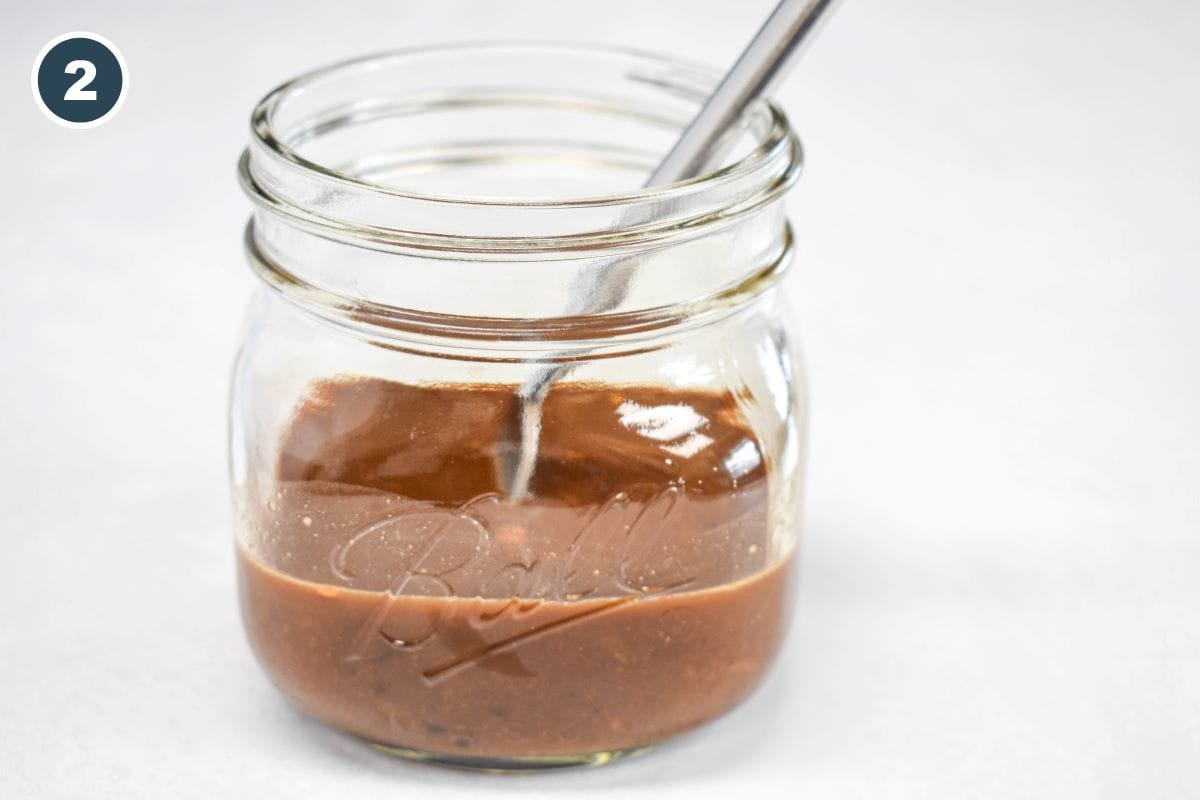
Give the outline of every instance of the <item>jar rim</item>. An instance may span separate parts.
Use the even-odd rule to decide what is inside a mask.
[[[737,160],[695,177],[662,186],[638,187],[618,192],[557,198],[481,196],[419,192],[367,179],[305,157],[296,147],[309,137],[340,120],[313,119],[298,134],[282,135],[275,123],[285,105],[322,82],[389,67],[406,60],[440,56],[473,56],[523,53],[560,56],[583,55],[624,60],[714,85],[720,75],[709,67],[637,49],[606,45],[527,41],[481,41],[407,48],[352,59],[307,72],[273,89],[256,106],[251,116],[251,141],[238,166],[243,187],[259,208],[337,239],[366,241],[376,247],[394,246],[479,253],[521,253],[589,249],[617,249],[660,244],[665,238],[742,213],[779,196],[796,180],[803,162],[801,146],[782,111],[770,101],[760,102],[755,112],[765,124],[752,149]],[[496,230],[472,229],[470,221],[482,214],[510,215],[552,210],[568,213],[597,208],[614,211],[611,223],[567,223],[532,232],[498,222]],[[444,230],[398,227],[395,220],[409,220],[415,207],[468,214],[460,228]],[[363,203],[345,203],[354,213],[315,207],[308,199],[333,193],[379,203],[379,214],[357,217]],[[679,97],[689,93],[699,107],[706,95],[705,90],[676,85],[668,88]],[[649,207],[675,210],[667,219],[655,219]],[[632,227],[627,223],[630,218],[650,219]]]

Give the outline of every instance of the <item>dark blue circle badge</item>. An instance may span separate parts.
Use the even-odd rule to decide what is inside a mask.
[[[44,47],[35,62],[32,75],[32,89],[38,105],[47,116],[64,127],[87,128],[101,124],[118,112],[129,86],[127,69],[123,58],[115,46],[102,36],[85,32],[74,32],[57,37]]]

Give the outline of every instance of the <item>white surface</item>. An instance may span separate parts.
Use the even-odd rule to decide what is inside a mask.
[[[337,3],[20,3],[0,24],[0,325],[4,374],[0,390],[0,797],[541,797],[1200,797],[1200,269],[1200,6],[1193,2],[849,0],[782,95],[808,147],[809,167],[792,200],[802,254],[791,280],[814,385],[809,490],[798,613],[780,665],[759,694],[726,719],[642,759],[594,771],[521,778],[467,775],[395,762],[293,713],[256,668],[239,631],[227,519],[223,406],[237,326],[251,281],[240,255],[241,226],[248,210],[233,177],[250,107],[266,89],[301,70],[359,53],[432,41],[517,35],[621,42],[723,63],[741,47],[770,2],[545,2]],[[29,94],[28,69],[45,40],[77,28],[105,34],[122,48],[133,75],[125,109],[97,130],[64,131],[43,118]]]

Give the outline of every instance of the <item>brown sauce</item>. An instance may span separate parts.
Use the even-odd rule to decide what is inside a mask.
[[[514,387],[417,387],[375,379],[319,384],[297,411],[280,444],[275,485],[263,488],[263,508],[245,515],[238,557],[243,614],[254,651],[277,685],[311,715],[373,741],[408,749],[465,758],[543,757],[633,749],[685,730],[727,711],[757,684],[777,647],[786,616],[790,554],[769,524],[767,466],[734,396],[636,387],[556,386],[545,402],[539,461],[528,500],[512,503],[501,495],[493,456]]]

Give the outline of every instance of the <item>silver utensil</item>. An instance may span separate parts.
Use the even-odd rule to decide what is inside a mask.
[[[714,145],[735,125],[751,102],[770,94],[813,38],[813,34],[828,17],[827,12],[841,0],[781,0],[646,183],[647,187],[664,185],[699,175],[714,157]],[[503,427],[496,455],[502,483],[511,499],[524,498],[534,473],[541,432],[542,404],[554,381],[571,371],[571,365],[557,364],[542,367],[523,383]],[[576,313],[598,313],[615,307],[623,300],[633,275],[634,256],[608,266],[591,285],[583,289]]]

